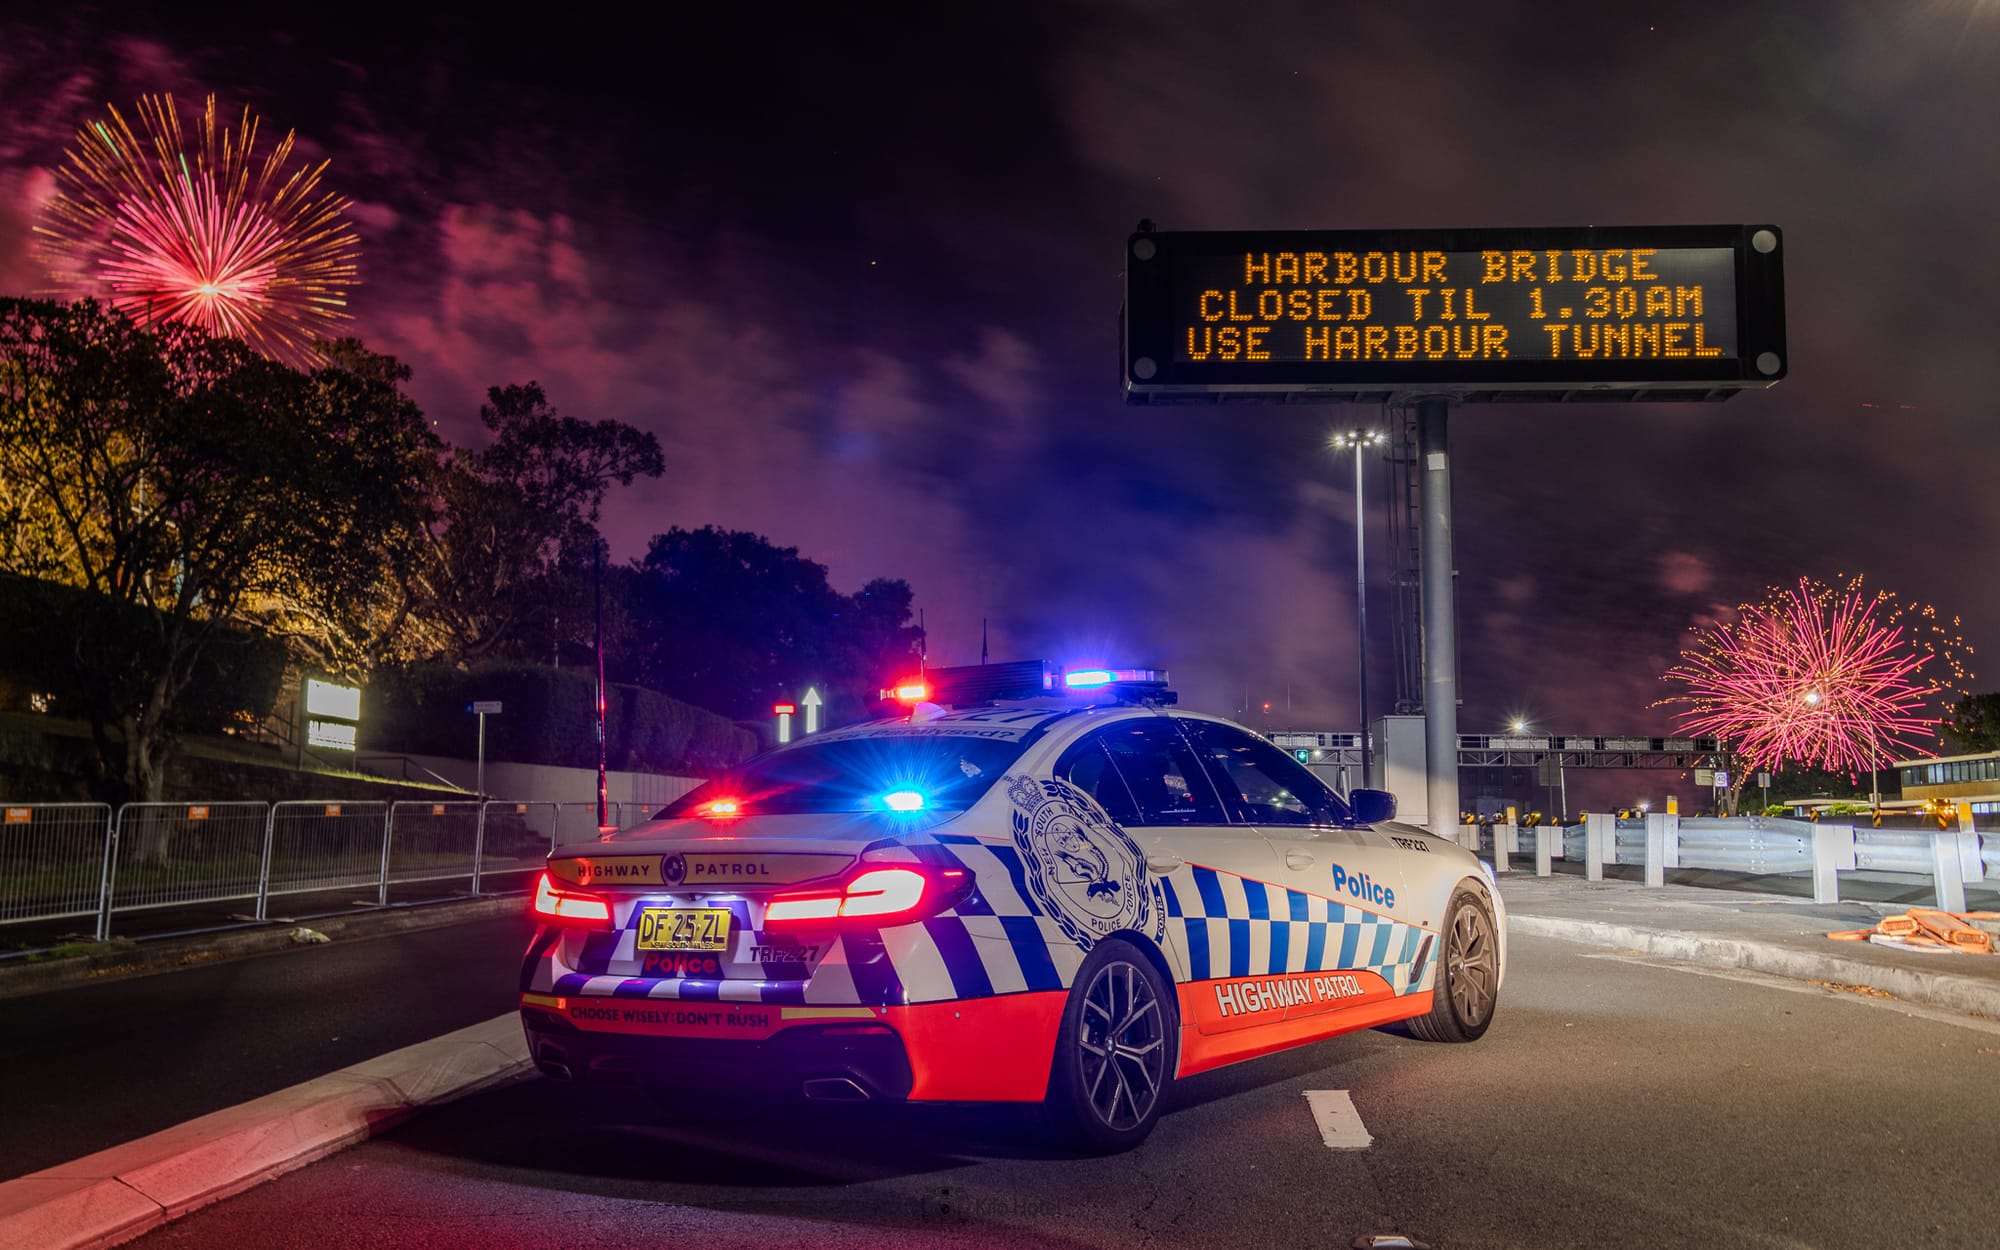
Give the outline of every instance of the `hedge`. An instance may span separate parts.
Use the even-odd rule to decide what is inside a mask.
[[[477,728],[465,705],[475,701],[500,701],[505,711],[486,720],[486,757],[495,761],[577,767],[596,767],[595,677],[586,671],[526,663],[492,663],[465,670],[434,664],[379,669],[363,692],[362,750],[465,757],[473,754]],[[703,776],[725,769],[756,752],[756,736],[726,718],[641,687],[611,685],[606,700],[607,764],[612,769]]]
[[[101,629],[109,602],[91,592],[53,582],[0,575],[0,662],[0,707],[25,711],[32,695],[53,695],[52,713],[78,718],[85,713],[75,642],[88,616],[97,616]],[[272,712],[279,697],[289,656],[284,641],[259,632],[226,629],[208,643],[196,659],[192,680],[171,712],[169,727],[185,732],[212,733],[231,727],[262,723]],[[155,633],[146,608],[125,606],[117,610],[118,632],[134,642],[129,659],[139,661]]]

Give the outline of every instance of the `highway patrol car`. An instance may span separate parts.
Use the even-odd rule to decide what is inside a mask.
[[[1269,740],[1220,718],[1175,710],[1162,673],[1060,670],[1039,662],[936,671],[912,714],[817,734],[759,756],[669,805],[648,824],[552,854],[533,901],[541,926],[525,957],[520,1002],[530,1053],[555,1078],[620,1077],[685,1088],[779,1087],[818,1099],[1046,1102],[1060,1127],[1091,1149],[1127,1148],[1151,1131],[1171,1079],[1351,1031],[1401,1021],[1420,1039],[1472,1042],[1489,1028],[1504,970],[1504,908],[1486,869],[1459,845],[1395,821],[1391,795],[1359,789],[1345,800]]]

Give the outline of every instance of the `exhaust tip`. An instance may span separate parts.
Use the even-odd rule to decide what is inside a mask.
[[[569,1081],[574,1080],[574,1075],[567,1061],[567,1056],[560,1050],[552,1046],[542,1046],[536,1056],[536,1066],[543,1074],[556,1080]]]
[[[858,1102],[869,1100],[871,1096],[867,1090],[851,1078],[810,1078],[803,1082],[803,1094],[808,1099],[818,1101]]]

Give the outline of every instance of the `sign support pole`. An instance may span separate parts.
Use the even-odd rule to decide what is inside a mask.
[[[482,711],[477,714],[478,733],[477,738],[476,787],[479,798],[484,800],[486,796],[484,782],[484,749],[486,713]]]
[[[1451,503],[1447,431],[1448,400],[1430,396],[1417,401],[1419,454],[1422,458],[1420,539],[1421,543],[1422,618],[1429,827],[1434,834],[1455,826],[1459,810],[1454,575],[1450,527]]]

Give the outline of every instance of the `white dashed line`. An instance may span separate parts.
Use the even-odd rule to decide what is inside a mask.
[[[1366,1129],[1346,1090],[1308,1090],[1304,1094],[1325,1144],[1329,1149],[1361,1149],[1372,1145],[1373,1137]]]

